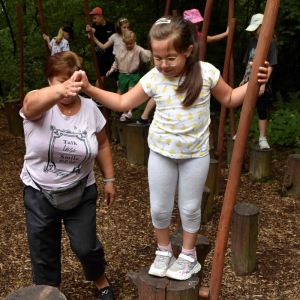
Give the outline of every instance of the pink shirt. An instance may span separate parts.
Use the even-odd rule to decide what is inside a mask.
[[[31,179],[28,173],[29,171],[32,178],[43,188],[49,190],[54,190],[60,187],[64,187],[72,183],[89,175],[87,183],[87,187],[95,182],[93,170],[94,160],[98,153],[98,141],[96,135],[102,130],[106,123],[105,119],[93,101],[79,96],[81,101],[81,107],[77,114],[69,117],[62,114],[57,105],[50,109],[37,120],[30,120],[26,119],[23,113],[23,109],[20,110],[20,114],[23,119],[26,149],[23,168],[20,177],[24,184],[32,187],[38,189]]]
[[[197,34],[200,41],[201,39],[201,32],[197,31]]]

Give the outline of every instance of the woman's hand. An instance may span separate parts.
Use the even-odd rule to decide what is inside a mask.
[[[115,199],[115,193],[116,195],[114,184],[113,182],[106,182],[104,188],[104,202],[108,205],[108,209],[109,207],[110,209],[113,204]]]
[[[85,72],[81,70],[74,72],[74,73],[70,79],[74,84],[73,88],[74,87],[76,87],[76,83],[81,83],[81,88],[83,92],[90,86],[90,84],[87,77]]]

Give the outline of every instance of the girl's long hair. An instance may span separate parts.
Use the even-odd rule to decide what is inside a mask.
[[[63,28],[62,26],[59,30],[58,34],[56,38],[56,44],[59,45],[64,37],[64,33]]]
[[[115,25],[115,29],[116,31],[119,35],[123,35],[122,34],[121,26],[126,23],[128,23],[130,26],[130,23],[127,18],[123,17],[121,19],[120,17]]]
[[[152,51],[151,42],[153,40],[169,40],[172,44],[177,52],[183,54],[187,51],[190,45],[194,45],[192,51],[189,57],[186,58],[186,63],[182,74],[186,74],[183,81],[179,80],[180,83],[176,91],[177,95],[186,92],[186,95],[182,105],[186,107],[191,106],[199,96],[202,88],[203,82],[199,60],[199,56],[200,42],[197,35],[197,32],[193,24],[189,21],[184,20],[182,16],[166,16],[164,20],[170,20],[170,23],[165,22],[158,20],[152,27],[149,33],[149,46]]]

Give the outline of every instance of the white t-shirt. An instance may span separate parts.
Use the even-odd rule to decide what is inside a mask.
[[[67,40],[66,39],[62,39],[59,45],[56,44],[56,38],[53,38],[50,42],[50,46],[52,47],[51,56],[57,53],[65,51],[70,51],[69,44]]]
[[[219,70],[209,63],[200,62],[203,85],[202,89],[198,98],[190,107],[183,107],[181,103],[184,101],[185,93],[178,95],[175,93],[179,83],[179,78],[167,78],[155,68],[146,74],[140,81],[145,93],[150,97],[154,97],[156,104],[155,114],[149,130],[148,140],[149,148],[154,151],[168,157],[177,159],[196,158],[209,154],[209,135],[210,113],[210,89],[215,87],[218,82],[220,74]]]
[[[108,38],[108,39],[113,45],[113,54],[116,55],[117,55],[121,46],[125,44],[124,43],[121,35],[117,33],[115,33]]]
[[[102,114],[91,99],[80,97],[81,103],[81,107],[77,114],[69,117],[62,114],[62,113],[56,105],[36,120],[30,120],[26,119],[23,113],[23,109],[20,110],[20,114],[23,119],[26,149],[23,168],[20,177],[25,185],[29,185],[36,189],[38,189],[31,179],[28,173],[29,172],[32,178],[43,188],[49,190],[54,190],[60,187],[64,187],[76,181],[85,177],[89,174],[87,186],[92,185],[95,181],[93,170],[94,160],[98,153],[98,142],[96,134],[100,132],[105,125],[106,121]]]

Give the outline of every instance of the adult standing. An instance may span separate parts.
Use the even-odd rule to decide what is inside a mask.
[[[93,169],[95,159],[103,175],[104,189],[104,200],[110,209],[113,203],[115,195],[113,166],[110,148],[105,132],[105,119],[92,100],[79,96],[80,84],[75,83],[76,87],[71,88],[72,83],[69,79],[74,72],[82,68],[82,60],[73,52],[69,51],[55,54],[48,59],[45,65],[44,72],[50,86],[27,94],[24,100],[24,105],[20,112],[24,120],[24,127],[26,150],[23,168],[20,176],[23,182],[23,191],[26,216],[27,231],[34,283],[38,285],[46,285],[59,287],[61,283],[61,260],[60,256],[62,220],[70,240],[70,245],[82,264],[86,279],[94,282],[99,291],[100,298],[104,300],[113,300],[113,290],[108,282],[104,272],[106,264],[103,247],[96,235],[96,204],[98,196]]]
[[[87,33],[92,31],[97,40],[103,44],[107,42],[110,36],[115,33],[115,28],[114,24],[104,19],[103,11],[100,7],[96,7],[90,13],[92,16],[93,22],[92,26],[88,25],[87,24],[86,29]],[[95,45],[95,49],[99,68],[101,76],[102,85],[105,86],[106,74],[110,69],[111,65],[111,58],[113,49],[112,45],[106,49],[100,49],[99,46]],[[98,81],[95,86],[99,87]]]
[[[68,40],[71,36],[72,39],[74,39],[72,26],[71,27],[65,26],[67,27],[62,27],[60,28],[57,36],[55,37],[50,41],[49,37],[45,34],[43,34],[43,38],[47,41],[48,46],[51,53],[51,55],[64,51],[70,51]]]

